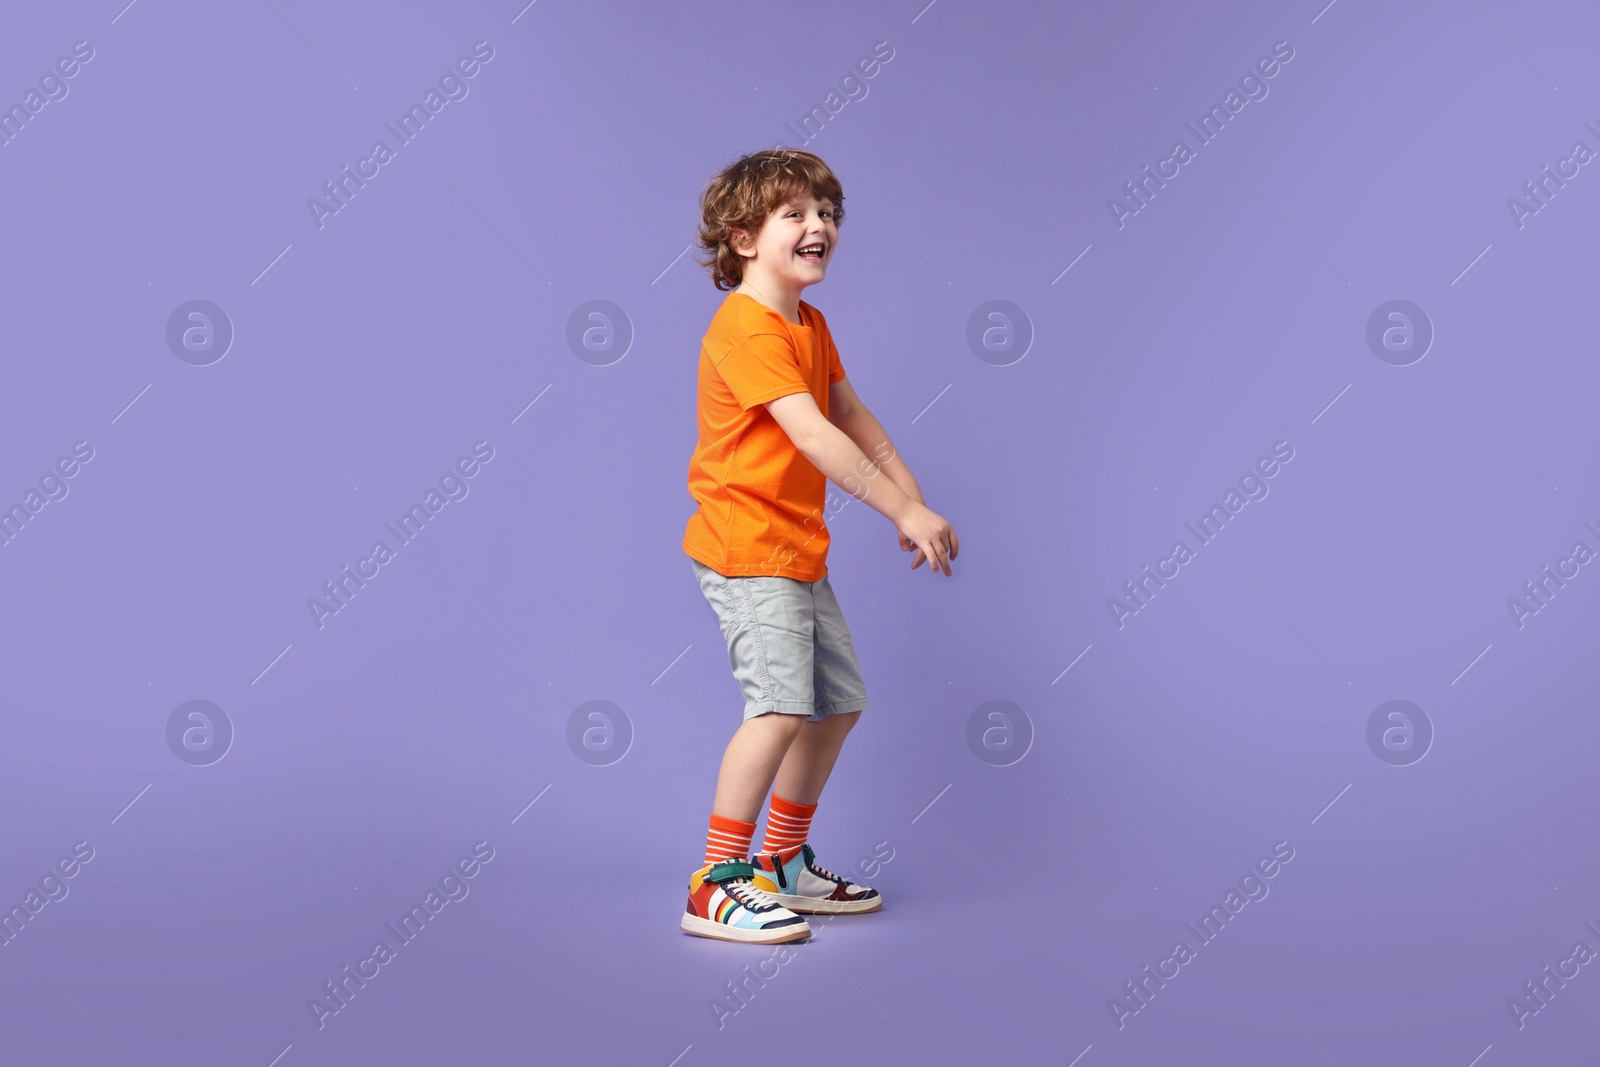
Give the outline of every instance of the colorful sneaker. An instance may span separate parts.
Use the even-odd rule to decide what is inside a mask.
[[[807,843],[782,849],[775,853],[760,852],[750,861],[755,868],[754,884],[790,911],[801,913],[858,913],[878,910],[882,905],[882,899],[876,890],[856,884],[817,865],[813,851]]]
[[[810,936],[811,930],[806,920],[786,909],[757,887],[752,880],[753,868],[747,859],[731,858],[720,863],[707,865],[691,875],[687,908],[680,922],[681,929],[694,935],[733,941],[771,943],[794,941]]]

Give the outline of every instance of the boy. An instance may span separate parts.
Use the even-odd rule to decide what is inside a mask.
[[[791,149],[756,152],[725,168],[702,191],[699,239],[718,290],[729,290],[703,339],[698,371],[698,436],[687,483],[700,508],[689,520],[682,545],[704,594],[717,615],[745,702],[744,719],[722,757],[702,867],[692,875],[681,929],[700,936],[764,944],[809,937],[805,913],[861,913],[881,907],[880,895],[818,865],[807,839],[812,816],[843,742],[868,702],[849,631],[827,578],[828,531],[822,520],[827,478],[888,517],[897,527],[901,549],[948,577],[960,544],[948,522],[925,506],[919,488],[877,420],[852,391],[822,313],[798,298],[805,287],[822,281],[838,241],[843,196],[839,181],[820,157]],[[755,820],[770,789],[771,806],[762,848],[750,856]]]

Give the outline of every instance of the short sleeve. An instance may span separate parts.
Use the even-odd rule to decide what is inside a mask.
[[[748,336],[729,349],[716,365],[742,411],[791,393],[809,392],[809,385],[802,376],[793,343],[789,338],[777,334],[759,333]]]
[[[842,365],[838,351],[830,334],[828,335],[827,354],[828,366],[827,381],[831,383],[842,380],[846,375]]]

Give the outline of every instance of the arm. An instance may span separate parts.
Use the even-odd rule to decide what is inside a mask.
[[[824,417],[810,393],[801,391],[768,401],[765,406],[799,451],[829,479],[891,520],[903,536],[919,548],[934,570],[950,575],[949,558],[955,554],[954,533],[947,522],[887,477],[878,477],[885,473],[843,430]]]
[[[825,419],[810,392],[797,392],[767,402],[765,406],[799,451],[828,478],[855,498],[866,502],[896,524],[918,503],[892,480],[878,477],[884,472],[842,428]]]
[[[919,484],[893,446],[881,424],[856,394],[846,377],[829,385],[829,421],[836,426],[863,451],[874,458],[882,472],[904,492],[919,503],[925,503]]]

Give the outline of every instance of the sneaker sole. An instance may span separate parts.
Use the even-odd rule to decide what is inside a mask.
[[[776,893],[770,895],[789,911],[799,914],[840,914],[863,913],[875,911],[882,907],[883,900],[881,896],[855,901],[836,901],[819,898],[807,898]]]
[[[770,930],[747,930],[685,913],[681,918],[680,927],[685,932],[699,936],[729,941],[770,944],[798,940],[811,936],[811,929],[807,923],[794,924]]]

